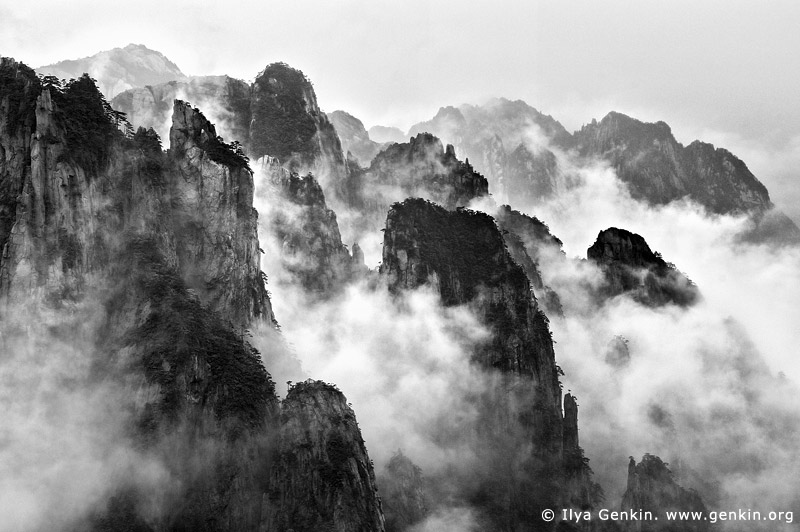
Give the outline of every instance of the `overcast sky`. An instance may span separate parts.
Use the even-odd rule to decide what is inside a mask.
[[[313,82],[324,110],[345,109],[363,120],[367,128],[378,123],[404,128],[432,116],[440,106],[476,103],[494,95],[523,100],[573,129],[614,109],[648,121],[665,120],[684,145],[697,138],[726,147],[742,158],[769,188],[775,201],[797,218],[800,213],[800,189],[797,169],[800,162],[800,2],[777,0],[771,2],[647,0],[396,1],[363,0],[270,2],[154,1],[105,2],[73,1],[4,2],[0,8],[0,54],[14,57],[35,67],[65,59],[73,59],[134,42],[162,52],[188,74],[226,74],[250,80],[269,63],[280,60],[304,71]]]

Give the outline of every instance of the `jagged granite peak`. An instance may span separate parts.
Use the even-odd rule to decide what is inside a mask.
[[[0,176],[2,227],[3,253],[0,259],[0,293],[11,298],[60,293],[78,297],[89,273],[105,265],[106,248],[113,244],[112,236],[98,227],[109,214],[109,190],[124,176],[117,154],[124,157],[124,142],[115,122],[117,118],[88,75],[62,85],[51,80],[40,82],[29,68],[12,60],[2,62],[0,75],[5,82],[1,94],[4,115],[0,135],[0,151],[4,156]],[[118,200],[122,198],[112,190],[111,195]]]
[[[344,196],[344,186],[347,174],[347,166],[341,143],[334,127],[328,118],[319,108],[313,86],[303,73],[283,63],[274,63],[267,66],[256,78],[252,87],[249,149],[251,156],[255,159],[268,155],[277,158],[290,170],[302,174],[312,172],[329,193],[329,201],[335,203]]]
[[[367,166],[381,149],[381,145],[371,139],[362,122],[357,118],[344,111],[338,110],[328,114],[328,117],[333,124],[340,139],[342,144],[342,148],[345,153],[350,152],[354,156],[361,166]]]
[[[604,273],[606,281],[599,294],[602,299],[614,297],[626,293],[642,304],[653,306],[672,304],[687,306],[694,304],[700,296],[697,286],[673,265],[668,263],[658,254],[653,253],[642,236],[623,229],[610,228],[600,232],[595,242],[587,251],[588,259],[598,264]]]
[[[665,511],[682,511],[706,513],[706,508],[697,491],[684,489],[676,483],[668,466],[657,456],[645,454],[638,465],[631,456],[628,468],[627,490],[623,496],[621,507],[622,511],[636,511],[651,512],[658,520],[642,520],[635,523],[631,521],[621,523],[623,530],[650,531],[704,531],[709,529],[709,521],[699,520],[672,521],[666,519]]]
[[[512,199],[529,203],[537,201],[543,192],[559,188],[555,157],[539,137],[559,147],[567,147],[571,141],[571,136],[560,123],[520,100],[512,101],[502,98],[491,100],[482,105],[462,105],[458,107],[443,107],[432,120],[412,126],[409,132],[428,131],[453,144],[459,156],[468,158],[488,179],[494,196],[504,203]],[[546,180],[536,172],[546,170]]]
[[[254,187],[252,174],[245,156],[217,137],[215,128],[199,110],[177,99],[174,104],[172,127],[170,131],[170,153],[174,158],[173,171],[169,182],[178,228],[177,254],[181,270],[189,286],[196,291],[202,300],[237,324],[245,326],[253,319],[260,318],[273,322],[274,319],[260,269],[260,251],[257,234],[257,213],[253,206]]]
[[[576,398],[570,392],[564,395],[564,429],[563,433],[564,449],[576,449],[579,447],[578,424],[578,407]]]
[[[633,197],[657,205],[688,197],[716,213],[757,213],[766,211],[772,207],[766,187],[756,179],[744,163],[726,150],[714,148],[711,144],[696,141],[686,147],[676,141],[669,126],[665,122],[646,123],[616,112],[611,112],[599,122],[594,121],[574,134],[576,150],[584,157],[599,157],[609,162],[621,180],[627,184]]]
[[[437,289],[444,305],[457,305],[479,300],[481,309],[491,326],[496,328],[491,347],[487,346],[477,358],[482,365],[536,378],[548,391],[552,403],[560,405],[557,374],[547,320],[531,294],[530,283],[524,271],[512,258],[492,217],[484,213],[462,209],[451,211],[422,199],[409,199],[392,206],[387,217],[380,273],[387,277],[390,290],[412,289],[429,283]]]
[[[37,68],[36,70],[45,75],[52,75],[64,79],[77,78],[86,73],[98,81],[98,87],[107,98],[111,98],[128,89],[163,83],[174,80],[182,80],[187,78],[176,65],[161,53],[140,44],[130,44],[122,48],[116,48],[87,57],[73,60],[67,60]]]
[[[265,157],[258,161],[264,182],[259,183],[259,196],[270,203],[270,232],[276,239],[284,269],[291,277],[291,282],[300,284],[310,295],[326,297],[338,292],[351,278],[365,270],[362,253],[359,262],[355,260],[355,246],[353,258],[342,241],[336,215],[327,205],[325,195],[320,185],[312,174],[301,176],[288,170],[275,158]]]
[[[396,127],[378,125],[374,125],[368,131],[369,137],[374,141],[383,144],[397,142],[403,142],[407,137],[403,131]]]
[[[265,467],[278,406],[274,386],[257,353],[232,324],[260,302],[271,316],[260,273],[247,268],[257,264],[255,222],[252,206],[252,183],[245,164],[234,169],[213,160],[204,149],[216,140],[213,128],[198,112],[178,106],[173,150],[166,154],[153,130],[122,133],[122,118],[112,110],[88,75],[66,83],[51,79],[38,80],[30,69],[9,60],[0,62],[0,140],[3,183],[18,192],[12,228],[0,259],[2,309],[30,308],[39,319],[33,321],[44,331],[54,323],[70,323],[76,309],[91,309],[84,343],[70,332],[60,339],[65,349],[79,341],[83,362],[93,370],[70,386],[90,389],[99,384],[117,389],[119,401],[112,409],[125,420],[125,438],[133,447],[159,461],[174,484],[158,494],[158,515],[143,509],[154,496],[118,478],[108,485],[109,503],[105,509],[97,500],[97,517],[75,525],[78,530],[117,530],[134,522],[153,530],[198,529],[214,521],[217,530],[254,530],[259,527],[262,496],[267,490]],[[182,246],[218,241],[220,236],[200,222],[188,229],[185,211],[190,205],[218,211],[204,213],[207,222],[229,233],[218,258],[198,254],[194,266],[209,273],[211,264],[255,275],[258,286],[242,286],[236,274],[216,293],[234,296],[203,299],[188,282]],[[247,291],[239,308],[237,291]],[[213,200],[205,195],[216,190]]]
[[[428,503],[426,499],[424,481],[422,470],[407,456],[399,449],[388,462],[378,480],[383,502],[383,508],[386,519],[386,532],[401,532],[422,521],[429,512]]]
[[[293,385],[282,403],[276,463],[271,473],[270,488],[266,502],[267,517],[263,531],[268,532],[316,532],[322,530],[341,532],[381,532],[385,530],[381,501],[378,496],[374,472],[355,417],[344,396],[335,386],[318,381],[307,381]]]
[[[378,154],[364,175],[363,180],[368,192],[371,188],[383,189],[392,186],[405,196],[421,196],[436,202],[449,209],[467,205],[471,200],[488,195],[488,183],[484,177],[475,171],[469,163],[460,161],[456,156],[452,145],[443,146],[442,141],[430,133],[420,133],[405,143],[392,144]],[[388,206],[394,201],[400,201],[404,197],[380,197],[377,193],[366,202],[381,201]]]
[[[453,143],[460,143],[461,139],[460,132],[467,124],[466,120],[460,110],[452,106],[446,106],[439,109],[434,117],[430,120],[413,125],[409,130],[407,136],[412,137],[419,135],[421,133],[429,133],[447,139]]]
[[[589,471],[572,485],[577,476],[566,467],[563,436],[564,420],[561,408],[560,370],[557,366],[547,318],[539,308],[524,270],[512,259],[494,219],[486,214],[461,208],[451,211],[422,199],[410,199],[393,205],[387,216],[381,270],[393,294],[427,284],[437,291],[444,305],[468,305],[491,333],[491,338],[473,348],[472,362],[499,380],[479,401],[479,426],[475,430],[481,443],[476,451],[482,462],[492,466],[480,477],[478,491],[485,494],[481,506],[488,516],[504,515],[505,527],[531,526],[547,505],[570,504],[582,494],[597,494],[596,490],[584,481],[590,482]],[[507,469],[517,471],[513,478],[496,474]],[[585,498],[580,504],[592,506],[598,499]],[[580,471],[585,465],[581,454]],[[486,517],[496,525],[494,517]]]
[[[250,116],[250,86],[247,82],[224,75],[218,76],[193,76],[183,80],[174,80],[164,83],[136,87],[120,93],[111,100],[112,107],[126,114],[128,120],[136,127],[152,128],[157,131],[162,138],[168,138],[169,129],[171,122],[172,104],[175,99],[187,101],[204,110],[215,124],[221,135],[226,138],[246,143],[249,136]]]

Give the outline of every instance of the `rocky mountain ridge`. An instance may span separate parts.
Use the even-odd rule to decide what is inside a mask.
[[[74,60],[67,60],[36,68],[39,73],[65,79],[77,79],[85,73],[97,80],[100,91],[109,99],[120,93],[133,88],[185,79],[186,77],[176,65],[162,54],[141,44],[130,44],[124,47],[101,52],[92,56]]]
[[[131,131],[105,101],[88,75],[64,84],[38,79],[30,68],[5,57],[0,64],[0,110],[1,178],[7,229],[1,261],[3,312],[24,305],[39,315],[45,338],[50,322],[68,320],[76,307],[89,305],[98,313],[91,349],[83,355],[94,369],[75,385],[88,389],[107,385],[119,390],[123,403],[111,406],[126,413],[133,452],[145,452],[163,466],[171,482],[165,487],[117,483],[105,503],[86,508],[66,529],[117,530],[130,525],[139,530],[301,530],[306,520],[281,504],[284,486],[314,487],[309,484],[321,468],[358,467],[356,494],[336,503],[337,514],[322,517],[340,530],[384,530],[379,500],[374,490],[373,472],[354,417],[343,396],[313,381],[295,389],[281,405],[258,353],[247,341],[245,331],[259,322],[274,328],[275,320],[260,270],[252,171],[242,152],[216,135],[215,128],[198,109],[175,100],[168,153],[162,151],[158,135],[152,130]],[[317,457],[313,463],[291,457],[297,447],[291,438],[310,429],[310,415],[324,434],[305,433],[306,442],[354,442],[352,463],[348,447]],[[26,332],[13,329],[3,332],[5,341],[24,341]],[[318,400],[295,410],[295,399],[303,405],[306,390]]]

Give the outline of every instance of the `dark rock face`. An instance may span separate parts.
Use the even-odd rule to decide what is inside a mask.
[[[21,190],[12,227],[0,263],[3,304],[50,308],[43,320],[58,319],[77,304],[94,306],[102,318],[95,324],[97,341],[85,355],[96,379],[105,379],[130,392],[120,410],[132,412],[131,438],[163,462],[181,486],[163,495],[170,502],[154,530],[214,520],[216,530],[238,530],[257,527],[261,495],[266,490],[257,473],[277,404],[273,385],[257,354],[242,339],[238,329],[257,319],[273,320],[258,266],[255,214],[252,208],[252,179],[246,166],[219,161],[237,156],[215,138],[213,127],[196,111],[177,103],[173,150],[165,157],[155,132],[142,130],[127,136],[118,130],[116,116],[87,76],[63,85],[47,79],[43,88],[32,72],[10,61],[2,61],[2,77],[24,80],[3,96],[3,108],[20,109],[15,126],[0,133],[3,153],[18,153],[19,166],[5,166],[4,178],[13,190]],[[112,504],[98,526],[126,519],[131,506]],[[194,220],[196,232],[187,232],[186,212],[201,209],[205,220]],[[29,128],[30,145],[17,144],[19,128]],[[220,286],[209,283],[220,275],[226,282]],[[92,380],[78,384],[89,388],[97,383]]]
[[[588,258],[598,264],[605,273],[606,283],[598,295],[602,298],[609,298],[626,293],[641,303],[652,306],[658,306],[671,303],[682,306],[691,305],[699,299],[699,293],[695,285],[672,265],[664,261],[659,255],[652,252],[642,236],[621,229],[610,228],[600,232],[596,241],[587,251]]]
[[[485,214],[461,209],[450,211],[421,199],[410,199],[392,206],[387,218],[381,273],[387,277],[390,290],[398,291],[428,284],[437,289],[444,305],[469,304],[492,332],[492,338],[475,349],[472,361],[497,379],[497,385],[480,398],[479,445],[478,455],[483,464],[492,464],[477,483],[481,487],[469,496],[482,502],[476,503],[498,530],[536,530],[548,528],[537,517],[546,506],[571,502],[573,490],[567,485],[572,473],[566,471],[560,386],[547,319],[532,295],[528,279],[523,269],[514,262],[493,219]],[[593,500],[584,498],[582,504],[592,506]]]
[[[371,161],[380,150],[381,145],[371,140],[361,121],[355,117],[343,111],[338,110],[329,114],[328,117],[333,124],[341,141],[344,153],[350,152],[357,160],[361,166],[368,166]]]
[[[346,180],[347,170],[345,156],[334,126],[320,109],[311,82],[300,72],[280,62],[268,66],[257,76],[252,88],[249,152],[254,159],[267,155],[279,159],[288,170],[302,174],[310,172],[314,174],[324,189],[328,191],[329,200],[335,203],[344,196],[343,186]]]
[[[279,247],[284,270],[309,293],[324,297],[334,293],[361,271],[365,270],[363,252],[356,258],[356,252],[361,250],[354,245],[352,259],[346,247],[342,242],[335,213],[328,207],[321,187],[312,174],[300,176],[285,169],[276,159],[266,157],[259,161],[261,172],[266,182],[259,184],[259,193],[272,204],[271,218],[268,222]]]
[[[384,521],[372,467],[354,415],[345,398],[335,387],[318,381],[306,381],[292,387],[282,405],[276,463],[271,476],[268,502],[270,510],[263,530],[270,532],[275,531],[316,532],[322,530],[342,532],[378,532],[384,530]]]
[[[281,420],[274,385],[257,352],[245,341],[245,329],[262,321],[269,328],[276,325],[260,268],[252,174],[241,150],[217,137],[214,127],[201,112],[180,101],[175,101],[169,153],[162,152],[159,136],[152,130],[121,133],[122,118],[113,112],[88,76],[63,84],[53,79],[38,80],[31,69],[5,58],[0,64],[0,133],[2,209],[5,242],[0,261],[0,301],[3,310],[24,307],[37,312],[36,326],[46,330],[53,324],[69,323],[75,309],[90,309],[93,317],[76,341],[90,372],[71,386],[90,389],[101,384],[117,389],[121,400],[115,411],[126,420],[125,432],[132,449],[161,464],[170,482],[155,494],[122,480],[112,488],[106,507],[99,503],[74,525],[76,530],[183,530],[234,531],[263,529],[280,512],[264,500],[267,493],[281,498],[275,487],[283,478],[271,470],[280,423],[290,427],[300,390],[289,397]],[[343,530],[383,530],[371,467],[353,415],[340,395],[315,391],[316,405],[301,411],[329,422],[340,413],[343,419],[327,427],[328,455],[340,459],[332,470],[337,479],[355,467],[354,496],[320,501],[316,507],[326,519],[321,526],[345,523]],[[365,507],[364,528],[348,528]],[[290,471],[296,464],[281,463],[288,478],[307,479]],[[295,190],[298,197],[313,197],[314,186]],[[339,441],[359,444],[352,451],[335,446]],[[68,345],[74,335],[65,333],[61,341]],[[314,491],[297,480],[293,487]]]
[[[641,521],[637,523],[623,523],[623,530],[660,531],[703,531],[709,529],[709,521],[666,521],[665,511],[687,511],[706,512],[706,508],[698,494],[693,490],[686,490],[676,483],[667,465],[656,456],[646,454],[638,465],[631,457],[628,469],[628,482],[621,506],[621,511],[639,510],[648,511],[659,520]]]
[[[174,211],[178,224],[177,254],[180,267],[189,286],[198,293],[203,301],[238,324],[245,324],[257,317],[273,318],[259,266],[260,257],[257,233],[257,213],[253,207],[253,176],[245,158],[230,151],[217,137],[214,126],[197,110],[176,99],[173,114],[173,125],[170,132],[171,152],[176,160],[169,182]]]
[[[386,518],[386,532],[401,532],[408,529],[415,524],[423,520],[428,513],[423,477],[421,469],[399,450],[387,464],[383,473],[379,478],[379,484],[382,495],[383,507]]]
[[[585,126],[575,134],[575,144],[579,153],[587,157],[599,157],[606,160],[615,168],[620,179],[627,184],[633,196],[653,204],[664,204],[687,196],[716,213],[740,213],[763,212],[772,206],[766,188],[756,179],[743,162],[724,149],[715,149],[712,145],[697,141],[685,147],[675,140],[668,125],[663,122],[653,124],[644,123],[613,111],[600,121]]]
[[[182,80],[186,77],[177,66],[163,55],[142,45],[130,44],[122,48],[117,48],[80,59],[63,61],[50,65],[40,67],[36,69],[40,73],[65,79],[78,78],[86,73],[98,81],[98,88],[109,99],[128,89],[163,83],[175,80]]]
[[[319,108],[313,87],[303,73],[283,63],[274,63],[266,67],[256,78],[253,84],[225,76],[200,77],[130,90],[114,98],[114,106],[127,114],[134,126],[153,127],[158,131],[168,119],[173,98],[186,99],[212,110],[217,119],[223,122],[222,129],[227,137],[239,141],[249,156],[256,159],[266,156],[277,158],[290,171],[302,174],[313,173],[326,191],[330,201],[336,204],[344,194],[343,187],[346,181],[347,167],[341,143],[333,124]]]

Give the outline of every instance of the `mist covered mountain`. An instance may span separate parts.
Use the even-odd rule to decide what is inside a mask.
[[[130,44],[124,47],[101,52],[92,56],[79,59],[66,60],[36,68],[37,72],[44,75],[50,75],[67,80],[77,78],[86,73],[96,80],[100,91],[109,99],[128,89],[186,79],[180,68],[158,51],[152,50],[141,44]]]
[[[766,355],[787,345],[796,287],[791,273],[800,256],[790,237],[796,227],[776,214],[766,189],[736,156],[699,141],[682,147],[665,123],[647,124],[614,112],[574,133],[521,101],[495,100],[484,106],[448,107],[401,138],[394,131],[369,129],[347,112],[322,113],[312,83],[302,72],[283,63],[271,63],[249,83],[226,76],[187,78],[160,54],[133,45],[86,59],[89,66],[113,59],[107,81],[73,73],[71,82],[40,76],[22,63],[4,57],[0,67],[0,331],[3,421],[0,425],[0,512],[8,517],[0,530],[408,531],[707,530],[705,523],[665,523],[667,510],[708,511],[771,504],[784,511],[800,505],[800,405],[795,382],[771,369]],[[601,511],[634,508],[664,517],[663,525],[600,518]],[[777,530],[790,525],[768,521],[728,523],[725,530]],[[785,313],[764,324],[764,294]],[[770,245],[769,220],[777,221],[781,246]],[[772,291],[775,277],[787,282],[779,295]],[[144,64],[152,80],[126,63]]]
[[[688,199],[717,214],[743,213],[752,215],[756,227],[745,236],[782,241],[798,242],[800,231],[792,221],[774,208],[766,188],[749,170],[744,162],[726,150],[698,140],[685,147],[676,141],[667,123],[645,123],[617,112],[611,112],[599,122],[595,120],[572,134],[553,118],[538,111],[524,102],[495,99],[482,106],[442,107],[433,119],[413,125],[408,133],[428,131],[454,144],[458,153],[470,159],[487,177],[500,201],[508,201],[512,198],[523,204],[535,205],[545,198],[555,197],[580,184],[580,169],[599,163],[610,166],[633,198],[655,206]]]

